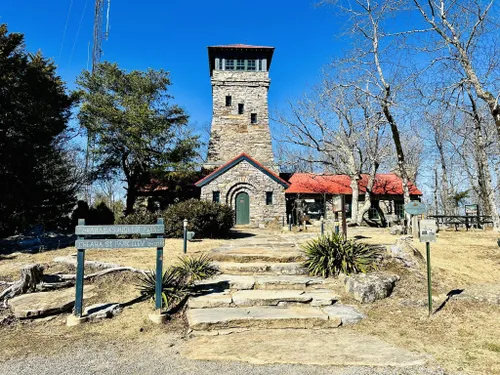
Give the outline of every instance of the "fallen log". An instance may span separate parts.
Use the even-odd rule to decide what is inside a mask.
[[[131,267],[118,267],[114,268],[106,269],[105,270],[87,275],[84,276],[84,280],[90,280],[107,274],[126,271],[128,272],[139,273],[143,275],[147,275],[150,271],[146,271],[139,269],[138,269]],[[56,275],[62,280],[76,280],[76,274],[60,274]]]

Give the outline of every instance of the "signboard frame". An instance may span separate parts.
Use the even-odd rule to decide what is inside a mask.
[[[159,313],[162,307],[162,288],[163,264],[164,232],[165,228],[163,218],[158,218],[156,224],[146,225],[85,225],[85,219],[79,219],[78,224],[75,228],[75,233],[78,237],[74,244],[77,249],[77,267],[75,287],[75,298],[74,317],[78,320],[86,320],[82,317],[83,301],[84,268],[85,260],[85,249],[92,249],[129,248],[152,248],[156,247],[156,274],[155,297],[155,306]],[[141,238],[137,239],[101,238],[106,235],[110,236],[123,235],[141,235]]]

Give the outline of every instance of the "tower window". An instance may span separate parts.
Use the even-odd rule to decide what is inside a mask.
[[[251,122],[252,124],[256,124],[257,122],[257,114],[255,113],[251,113]]]
[[[220,203],[220,192],[218,191],[213,191],[213,202],[216,203]]]
[[[236,70],[245,70],[245,60],[243,59],[240,59],[236,60]]]
[[[232,104],[232,97],[230,96],[226,96],[225,101],[225,105],[227,106],[231,106]]]
[[[268,191],[267,193],[266,191],[266,205],[272,205],[273,203],[273,193],[272,191]]]
[[[234,60],[232,59],[226,59],[225,62],[225,70],[234,70],[235,66],[234,68]]]
[[[256,69],[256,60],[248,60],[247,65],[247,70],[251,71],[255,71]]]
[[[239,103],[238,106],[238,114],[243,114],[244,112],[244,105],[243,103]]]

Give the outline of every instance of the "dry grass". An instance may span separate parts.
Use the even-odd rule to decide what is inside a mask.
[[[441,364],[451,371],[461,371],[472,374],[500,374],[500,327],[498,319],[500,315],[500,306],[452,300],[448,301],[441,310],[429,318],[427,312],[427,282],[425,271],[411,272],[391,263],[389,270],[397,273],[402,277],[391,298],[361,307],[369,317],[350,329],[377,335],[386,341],[413,351],[430,354]],[[500,250],[496,242],[497,234],[492,231],[473,231],[467,232],[441,231],[436,243],[431,244],[431,256],[433,291],[435,297],[434,312],[446,299],[446,293],[454,289],[460,289],[479,284],[500,282]],[[371,243],[387,243],[387,234],[382,230],[361,229],[362,235],[368,238],[361,240]],[[414,244],[425,256],[425,245],[414,240]],[[392,236],[394,242],[397,237]]]
[[[429,354],[451,372],[458,371],[473,374],[500,374],[500,306],[451,300],[438,312],[429,318],[427,314],[427,282],[424,270],[413,272],[391,263],[385,266],[387,270],[398,274],[402,277],[390,298],[360,307],[369,317],[357,325],[342,328],[373,334],[390,343],[413,351]],[[55,353],[60,347],[69,345],[76,340],[100,340],[104,343],[134,340],[151,340],[155,335],[181,331],[184,327],[183,319],[176,319],[164,326],[156,326],[148,321],[147,316],[152,310],[152,302],[142,302],[126,308],[118,317],[111,320],[69,328],[65,327],[65,315],[52,320],[20,323],[1,328],[2,346],[0,357],[4,360],[32,352]],[[446,298],[446,293],[452,290],[485,283],[500,283],[500,250],[496,243],[497,234],[491,231],[451,232],[439,232],[438,242],[431,245],[433,291],[437,299],[434,305],[435,310]],[[84,304],[107,302],[125,302],[137,297],[134,275],[124,273],[119,275],[107,276],[97,280],[98,295]],[[87,259],[117,263],[123,265],[149,269],[153,267],[155,256],[154,249],[119,250],[87,250]],[[28,263],[50,263],[55,256],[75,254],[74,247],[32,255],[24,254],[13,254],[0,260],[0,278],[5,280],[7,275],[17,278],[19,266]],[[393,244],[398,237],[389,235],[387,229],[349,228],[349,236],[363,236],[358,240],[373,244]],[[182,253],[182,240],[167,240],[165,248],[165,264],[172,264]],[[223,245],[225,241],[205,240],[189,244],[189,254],[198,254]],[[414,245],[425,255],[425,245],[415,241]],[[357,303],[345,295],[340,297],[345,304]],[[304,233],[284,232],[286,236],[300,236]]]

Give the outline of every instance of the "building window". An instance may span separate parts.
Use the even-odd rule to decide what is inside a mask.
[[[225,101],[225,105],[227,106],[231,106],[232,104],[232,97],[230,96],[226,96]]]
[[[248,60],[247,63],[247,70],[250,71],[255,71],[256,69],[256,60]]]
[[[243,59],[240,59],[236,60],[236,70],[245,70],[245,60]]]
[[[270,192],[266,192],[266,205],[272,205],[273,203],[273,193],[272,191]]]
[[[257,122],[257,114],[255,113],[251,113],[251,122],[252,124],[256,124]]]
[[[395,201],[394,204],[394,210],[397,217],[401,219],[404,218],[405,214],[404,207],[404,202],[400,201]]]
[[[220,203],[220,192],[218,191],[213,191],[213,202],[216,203]]]
[[[234,70],[235,66],[234,65],[234,60],[232,59],[226,59],[225,62],[225,70]]]
[[[244,112],[244,105],[245,104],[241,103],[239,104],[238,105],[238,114],[243,114]]]

